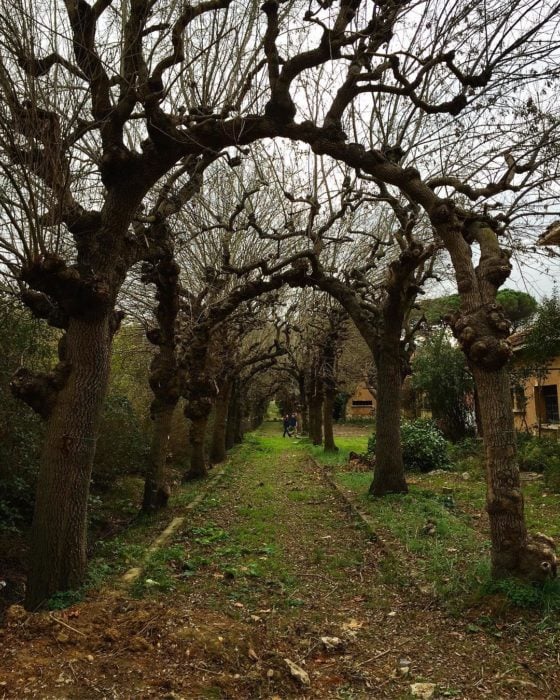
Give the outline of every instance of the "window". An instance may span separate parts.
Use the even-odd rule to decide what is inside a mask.
[[[352,400],[352,406],[373,406],[373,401],[371,400]]]
[[[545,423],[559,423],[560,421],[558,397],[558,389],[557,385],[547,385],[539,388],[540,400],[540,408],[541,420]]]

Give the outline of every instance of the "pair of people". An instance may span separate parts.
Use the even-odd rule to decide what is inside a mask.
[[[297,421],[297,417],[295,413],[290,414],[292,415],[287,414],[284,416],[283,423],[284,432],[283,433],[283,437],[292,437],[297,431],[298,424]]]

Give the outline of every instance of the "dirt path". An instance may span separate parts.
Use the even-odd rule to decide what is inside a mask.
[[[448,617],[432,600],[404,581],[394,582],[391,560],[346,511],[306,455],[305,449],[294,442],[266,435],[250,440],[231,460],[225,477],[211,497],[189,517],[187,525],[152,562],[132,590],[101,592],[65,613],[18,616],[15,610],[7,627],[0,631],[0,698],[248,698],[409,698],[411,684],[425,682],[437,685],[433,697],[478,698],[558,698],[559,665],[546,651],[531,650],[530,659],[513,631],[494,638],[460,620]],[[289,659],[310,677],[294,678],[285,659]]]

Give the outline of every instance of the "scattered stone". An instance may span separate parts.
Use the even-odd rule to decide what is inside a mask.
[[[344,646],[344,642],[341,638],[337,637],[331,637],[325,636],[321,637],[321,641],[325,650],[330,651],[334,651],[342,649]]]
[[[435,536],[437,531],[437,526],[434,520],[428,519],[422,530],[422,534],[429,536]]]
[[[270,679],[274,678],[275,673],[273,669],[269,668],[266,673],[267,678]]]
[[[86,657],[87,661],[92,662],[94,661],[94,656],[90,654],[89,653]]]
[[[392,611],[387,614],[388,617],[395,617],[397,615],[396,611]]]
[[[406,658],[402,658],[398,660],[397,671],[398,675],[405,677],[409,675],[411,663],[410,659]]]
[[[422,700],[429,700],[433,697],[436,688],[436,684],[430,683],[415,683],[410,685],[410,691],[412,696],[418,698]]]
[[[465,481],[467,481],[471,479],[471,475],[470,473],[465,471],[461,474],[461,478]]]
[[[308,686],[310,685],[310,679],[309,675],[306,671],[296,664],[289,659],[285,658],[284,661],[288,667],[289,670],[292,677],[300,683],[301,685]]]

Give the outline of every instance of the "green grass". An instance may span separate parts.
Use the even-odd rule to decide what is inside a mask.
[[[394,495],[372,499],[367,492],[372,478],[370,473],[339,472],[334,476],[342,486],[354,493],[358,504],[368,515],[376,530],[396,540],[400,551],[392,553],[381,562],[380,573],[382,581],[387,584],[405,587],[410,585],[411,573],[418,585],[434,592],[450,611],[457,612],[478,602],[488,595],[500,595],[506,604],[521,608],[531,608],[546,612],[560,610],[560,582],[554,581],[542,587],[525,584],[516,580],[494,581],[490,577],[489,539],[475,529],[473,517],[483,511],[485,504],[485,486],[482,475],[473,474],[470,480],[464,481],[456,473],[410,475],[410,492],[406,495]],[[546,492],[542,481],[526,483],[527,519],[530,530],[543,530],[558,538],[560,497]],[[451,497],[442,493],[443,487],[454,488]],[[434,524],[434,534],[429,534],[425,528],[430,522]]]
[[[333,453],[325,452],[323,446],[315,446],[311,444],[309,440],[302,441],[302,444],[319,463],[329,466],[337,466],[345,464],[348,462],[350,452],[364,453],[367,447],[368,435],[347,437],[345,436],[335,437],[335,443],[338,448],[338,452]]]

